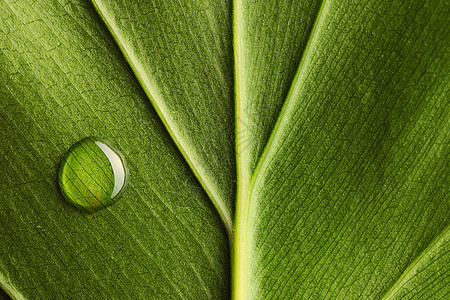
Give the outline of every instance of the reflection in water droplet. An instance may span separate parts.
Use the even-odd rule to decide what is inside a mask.
[[[80,210],[91,213],[114,204],[123,193],[126,187],[128,180],[128,171],[125,160],[121,153],[110,146],[107,141],[92,137],[88,137],[78,142],[71,147],[65,155],[60,167],[59,176],[59,183],[61,191],[67,201]]]

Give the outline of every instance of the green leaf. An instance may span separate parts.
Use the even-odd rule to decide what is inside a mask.
[[[405,299],[409,298],[438,299],[445,299],[448,295],[448,287],[443,286],[442,281],[448,279],[448,262],[450,258],[449,252],[450,242],[450,227],[447,226],[447,229],[430,244],[415,260],[404,272],[391,289],[384,295],[383,299]]]
[[[233,79],[231,36],[231,10],[228,2],[211,0],[196,3],[192,1],[160,3],[148,1],[141,3],[131,0],[120,1],[92,0],[95,6],[114,37],[145,91],[174,140],[211,199],[225,223],[231,236],[235,188]]]
[[[131,70],[123,60],[122,55],[91,5],[80,1],[69,3],[35,4],[1,2],[0,50],[0,121],[1,127],[0,162],[0,229],[0,283],[13,298],[46,299],[74,299],[199,298],[226,298],[229,294],[229,254],[226,231],[216,211],[155,113]],[[107,139],[125,155],[130,171],[130,181],[124,196],[114,205],[91,216],[83,215],[65,201],[59,190],[57,176],[62,157],[72,144],[85,137],[94,135]]]
[[[419,291],[425,289],[434,268],[427,252],[439,252],[444,257],[449,252],[448,243],[441,241],[427,249],[433,239],[448,230],[449,222],[449,150],[450,108],[448,104],[450,66],[448,56],[449,20],[444,1],[397,1],[354,3],[347,1],[325,1],[322,6],[291,89],[270,140],[256,170],[246,195],[238,200],[235,253],[235,292],[236,298],[280,299],[327,298],[358,299],[379,298],[395,285],[394,291],[387,294],[387,298],[403,294],[413,299],[419,294],[396,290],[410,288],[409,284]],[[441,275],[433,279],[435,295],[445,295],[450,292],[446,279],[450,270],[439,262]],[[412,264],[423,270],[425,279],[402,273]],[[441,239],[448,239],[447,233]]]
[[[0,285],[13,299],[228,299],[442,299],[449,298],[449,155],[450,109],[449,102],[449,6],[445,0],[368,1],[333,0],[283,1],[156,1],[60,0],[33,2],[1,0],[0,5],[0,198]],[[129,187],[120,200],[93,215],[82,214],[65,200],[58,187],[58,170],[63,157],[70,146],[89,135],[106,139],[125,156],[130,173]]]
[[[297,68],[320,5],[321,1],[317,0],[299,1],[253,1],[244,0],[235,2],[234,10],[235,70],[236,115],[238,183],[239,193],[243,193],[248,185],[259,158],[269,138],[287,94]]]

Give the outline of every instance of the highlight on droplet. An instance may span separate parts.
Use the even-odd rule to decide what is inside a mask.
[[[109,142],[95,137],[87,137],[74,144],[66,153],[62,161],[58,176],[60,189],[65,199],[71,204],[81,211],[91,213],[98,211],[114,204],[123,194],[126,188],[128,181],[128,170],[125,159],[122,154],[111,146]]]

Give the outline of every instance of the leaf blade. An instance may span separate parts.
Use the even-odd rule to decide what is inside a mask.
[[[199,295],[211,298],[228,297],[227,238],[219,217],[154,112],[147,103],[146,97],[91,7],[80,1],[67,4],[30,4],[17,1],[13,3],[1,2],[0,47],[1,136],[5,142],[0,145],[2,171],[0,177],[0,225],[2,229],[0,255],[2,284],[16,291],[24,297],[48,299],[77,297],[90,298],[182,297],[191,299]],[[130,168],[130,184],[124,197],[111,207],[98,213],[95,218],[82,216],[62,199],[57,183],[58,166],[63,154],[73,142],[88,135],[100,136],[109,140],[125,154]]]
[[[238,176],[239,185],[246,189],[254,170],[272,131],[293,79],[322,1],[315,0],[309,1],[250,1],[240,0],[234,2],[234,27],[236,110],[236,137]]]
[[[233,101],[232,72],[230,60],[231,54],[231,40],[229,40],[229,11],[228,2],[211,1],[207,3],[159,3],[157,7],[150,1],[143,3],[129,2],[93,1],[102,17],[119,44],[152,103],[186,159],[204,187],[223,219],[230,236],[232,235],[232,216],[234,208],[234,185],[235,169],[234,156]]]
[[[449,236],[450,230],[448,226],[417,258],[405,271],[399,279],[388,292],[384,295],[382,299],[395,299],[440,298],[444,299],[450,292],[447,285],[440,285],[439,282],[448,277],[449,268],[447,264],[449,257]]]
[[[247,231],[248,239],[236,247],[247,247],[253,255],[247,264],[248,276],[247,294],[256,298],[273,297],[354,298],[379,296],[389,284],[386,267],[403,268],[417,256],[416,242],[421,250],[448,224],[448,214],[442,212],[448,205],[445,198],[448,146],[445,141],[448,134],[448,107],[444,106],[448,79],[444,70],[448,64],[445,44],[449,31],[440,26],[446,19],[443,1],[428,2],[421,6],[416,3],[380,3],[370,2],[352,6],[345,2],[327,1],[316,39],[310,44],[295,85],[291,91],[276,128],[258,168],[251,189],[249,209],[245,217],[249,224],[237,230]],[[414,195],[421,204],[411,210],[421,223],[428,222],[433,230],[412,230],[415,224],[399,225],[388,216],[397,211],[396,218],[408,218],[397,214],[408,203],[413,203]],[[387,249],[385,241],[393,241],[393,249],[405,249],[402,263],[395,262],[395,257],[380,249]],[[378,268],[376,263],[369,264],[372,250],[384,264]],[[401,201],[402,194],[396,195],[393,187],[401,189],[405,200]],[[404,227],[405,235],[391,233]],[[370,250],[366,256],[358,257],[358,251],[365,251]],[[421,194],[413,195],[422,186],[427,189]],[[415,151],[420,151],[421,157],[413,161]],[[358,272],[375,275],[358,278]],[[353,220],[359,210],[362,214],[357,222]],[[391,97],[397,97],[403,101],[387,101]],[[352,266],[345,266],[341,260],[352,262]],[[423,181],[419,178],[431,178],[435,182]],[[424,45],[431,46],[424,52],[420,51]],[[372,217],[379,214],[378,223]],[[391,201],[382,200],[391,195]],[[423,234],[425,241],[417,239]],[[394,171],[398,162],[399,171]]]

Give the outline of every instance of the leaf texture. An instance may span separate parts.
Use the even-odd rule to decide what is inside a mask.
[[[0,232],[0,283],[10,295],[18,299],[94,299],[181,298],[185,299],[204,298],[224,299],[229,295],[229,272],[227,235],[217,213],[155,113],[129,67],[124,63],[122,56],[92,7],[80,1],[67,3],[28,3],[21,1],[6,3],[2,0],[0,31],[0,118],[2,142],[0,146]],[[59,192],[57,174],[62,155],[76,141],[90,135],[104,137],[123,152],[128,161],[131,179],[125,197],[111,207],[93,216],[84,216],[67,204]]]
[[[280,299],[448,299],[450,292],[449,284],[449,132],[450,128],[449,83],[449,4],[446,0],[358,1],[347,0],[269,1],[245,0],[224,1],[160,1],[58,0],[52,1],[0,0],[0,285],[13,299]],[[70,146],[89,135],[105,139],[124,154],[131,172],[128,189],[117,203],[92,215],[81,214],[63,199],[58,186],[58,171],[63,156]]]
[[[158,113],[220,213],[231,236],[232,218],[234,207],[235,182],[234,143],[234,107],[232,78],[233,74],[231,38],[231,8],[228,1],[187,1],[183,2],[163,1],[121,1],[95,0],[93,2],[119,45]]]
[[[305,54],[281,115],[251,184],[246,205],[238,213],[236,256],[241,256],[238,263],[246,265],[235,290],[237,297],[256,299],[355,299],[380,298],[398,280],[404,271],[448,225],[449,217],[448,139],[450,126],[448,99],[448,7],[444,1],[367,1],[363,3],[348,1],[325,1],[322,7]],[[445,279],[441,277],[437,287],[445,289]]]
[[[435,241],[430,244],[427,249],[423,251],[421,255],[407,268],[399,279],[383,299],[446,299],[450,293],[450,288],[444,281],[448,281],[449,273],[448,262],[450,258],[450,227],[447,227],[441,235],[437,237]]]
[[[236,116],[236,142],[239,187],[245,190],[271,133],[299,64],[305,46],[321,3],[319,0],[299,1],[269,1],[239,0],[234,2],[234,33]]]

